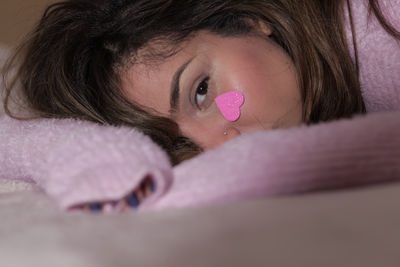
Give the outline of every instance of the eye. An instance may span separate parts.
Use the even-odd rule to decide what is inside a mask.
[[[208,87],[209,77],[207,77],[200,82],[196,90],[194,98],[194,101],[198,108],[201,109],[201,104],[203,103],[207,96],[208,91]]]

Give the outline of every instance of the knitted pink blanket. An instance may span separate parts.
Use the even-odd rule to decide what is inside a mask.
[[[4,116],[0,118],[0,178],[29,180],[36,183],[64,209],[84,202],[120,199],[130,192],[148,175],[155,180],[156,192],[141,205],[140,209],[190,206],[216,202],[235,201],[246,198],[263,197],[272,195],[298,193],[313,190],[332,189],[387,181],[400,180],[400,82],[398,78],[400,71],[400,43],[387,34],[373,17],[368,17],[366,5],[363,0],[352,0],[356,29],[356,36],[359,52],[362,90],[369,115],[308,127],[303,126],[286,130],[263,131],[238,137],[216,149],[205,153],[174,168],[170,166],[164,152],[147,138],[133,129],[99,126],[85,121],[43,119],[32,121],[17,121]],[[382,1],[382,7],[386,16],[396,28],[400,30],[400,0]],[[350,49],[352,37],[348,26],[347,31]]]

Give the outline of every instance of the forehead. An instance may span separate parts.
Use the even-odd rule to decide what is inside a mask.
[[[151,113],[159,113],[164,116],[168,114],[169,106],[169,92],[170,84],[169,80],[172,74],[174,66],[168,67],[168,64],[163,63],[158,65],[136,64],[128,70],[122,75],[122,87],[124,94],[129,101],[141,107]]]
[[[121,83],[124,96],[131,102],[141,107],[151,113],[164,116],[167,116],[169,112],[169,98],[171,82],[171,77],[173,77],[175,70],[179,67],[180,57],[180,53],[176,54],[164,60],[155,60],[145,61],[141,59],[121,73]]]

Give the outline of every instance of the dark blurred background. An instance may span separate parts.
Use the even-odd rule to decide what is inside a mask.
[[[0,0],[0,44],[10,46],[15,46],[23,37],[33,26],[37,21],[44,10],[46,6],[53,2],[57,2],[54,0]]]

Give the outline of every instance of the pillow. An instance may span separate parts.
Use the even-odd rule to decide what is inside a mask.
[[[93,202],[117,200],[122,198],[134,190],[147,178],[153,179],[155,186],[155,191],[150,197],[146,198],[143,204],[149,205],[159,199],[168,189],[172,180],[172,169],[166,153],[147,137],[132,128],[104,126],[89,122],[70,119],[40,119],[24,121],[15,120],[5,115],[0,120],[0,178],[7,179],[15,179],[33,182],[43,189],[48,195],[52,197],[61,208],[70,208],[80,204]]]
[[[173,171],[174,175],[173,183],[167,194],[151,207],[155,209],[171,207],[189,207],[213,203],[237,201],[245,199],[279,195],[296,194],[313,191],[353,187],[400,180],[400,111],[395,112],[379,113],[310,126],[305,126],[284,130],[262,131],[240,136],[217,148],[185,162],[175,167]]]

